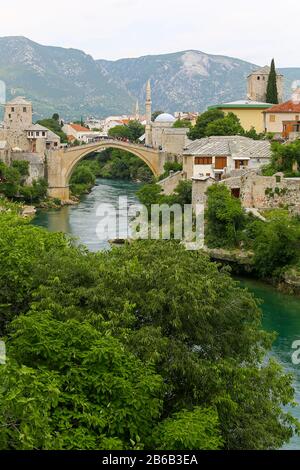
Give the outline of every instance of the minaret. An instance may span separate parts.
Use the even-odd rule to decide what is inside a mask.
[[[135,112],[135,120],[138,121],[139,121],[140,114],[139,111],[139,102],[137,99],[136,103]]]
[[[151,91],[151,87],[150,80],[148,80],[146,87],[146,134],[145,141],[146,145],[152,145],[152,129],[151,124],[152,110]]]

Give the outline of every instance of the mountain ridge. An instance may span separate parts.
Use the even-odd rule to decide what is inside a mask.
[[[246,97],[246,76],[260,66],[238,58],[207,53],[193,49],[157,55],[150,54],[134,58],[123,58],[115,60],[95,59],[80,49],[43,45],[22,36],[0,37],[0,79],[6,82],[8,99],[17,95],[22,95],[32,100],[36,114],[35,119],[48,116],[56,112],[66,119],[74,119],[89,115],[104,117],[110,114],[127,114],[132,112],[137,98],[140,102],[142,113],[145,96],[145,86],[148,79],[152,82],[153,109],[161,109],[169,112],[182,111],[203,111],[209,104],[240,99]],[[285,76],[286,96],[289,96],[292,81],[300,78],[300,67],[278,68]]]

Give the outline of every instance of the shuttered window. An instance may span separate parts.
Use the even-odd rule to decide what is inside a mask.
[[[195,165],[211,165],[212,163],[212,157],[195,157]]]

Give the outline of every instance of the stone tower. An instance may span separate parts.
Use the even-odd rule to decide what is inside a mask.
[[[136,103],[135,112],[135,120],[138,121],[140,116],[139,107],[139,102],[137,99]]]
[[[247,89],[247,96],[249,100],[261,102],[266,102],[267,88],[270,69],[269,65],[262,68],[253,72],[248,76],[247,81],[248,84]],[[277,73],[277,81],[278,99],[279,103],[282,103],[284,98],[284,92],[283,83],[284,79],[283,75]]]
[[[146,133],[145,140],[145,144],[151,146],[152,144],[152,128],[151,124],[152,114],[152,110],[151,91],[151,87],[150,80],[148,80],[146,87],[146,126],[145,135]]]
[[[5,104],[4,119],[4,125],[6,129],[17,131],[23,131],[29,129],[32,125],[32,104],[23,97],[17,97]]]

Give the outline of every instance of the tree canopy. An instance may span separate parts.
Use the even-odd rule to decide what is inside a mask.
[[[120,125],[116,126],[109,130],[109,136],[112,137],[124,138],[127,139],[132,142],[135,142],[144,134],[145,130],[144,126],[138,121],[132,120],[134,121],[128,121],[130,122],[126,125]]]
[[[69,237],[34,227],[10,213],[1,213],[0,218],[0,249],[1,333],[7,345],[7,364],[0,367],[0,449],[276,449],[291,437],[298,424],[282,407],[293,400],[292,378],[272,359],[265,359],[274,337],[261,329],[261,313],[253,296],[232,279],[226,270],[211,262],[204,253],[187,251],[177,242],[139,241],[120,249],[94,254],[75,244]]]

